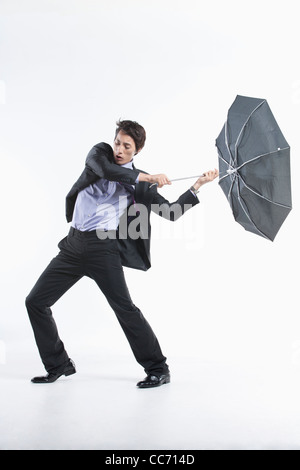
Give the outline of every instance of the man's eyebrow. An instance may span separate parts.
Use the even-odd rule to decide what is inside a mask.
[[[125,145],[131,146],[131,143],[129,142],[124,142],[124,146]],[[121,143],[119,139],[117,138],[116,137],[115,141]]]

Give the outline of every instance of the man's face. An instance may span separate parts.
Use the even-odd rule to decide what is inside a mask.
[[[127,163],[131,161],[136,153],[136,148],[134,140],[128,135],[120,131],[117,135],[114,142],[113,151],[114,155],[114,159],[117,164],[122,165]]]

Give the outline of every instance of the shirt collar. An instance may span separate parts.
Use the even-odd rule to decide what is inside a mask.
[[[119,166],[126,168],[131,169],[133,169],[133,160],[131,160],[131,161],[125,164]]]

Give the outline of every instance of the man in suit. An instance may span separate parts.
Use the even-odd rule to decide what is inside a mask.
[[[137,170],[133,164],[133,157],[139,153],[145,144],[146,134],[144,128],[134,121],[118,121],[113,148],[105,143],[96,144],[87,156],[84,170],[66,197],[66,217],[71,226],[68,236],[59,242],[59,253],[50,263],[41,275],[26,299],[26,305],[40,355],[48,375],[33,378],[32,383],[52,383],[63,375],[67,376],[76,373],[75,365],[69,357],[61,340],[52,313],[51,308],[60,297],[83,276],[87,276],[95,281],[109,302],[126,336],[135,357],[148,376],[136,385],[140,388],[156,387],[171,382],[169,369],[155,334],[139,309],[132,301],[124,277],[123,266],[144,270],[150,269],[150,241],[151,235],[150,216],[151,210],[172,221],[177,220],[185,211],[199,203],[196,193],[202,185],[216,178],[218,174],[217,170],[207,172],[187,191],[175,203],[171,204],[157,192],[157,188],[171,183],[165,174],[149,175],[141,170]]]

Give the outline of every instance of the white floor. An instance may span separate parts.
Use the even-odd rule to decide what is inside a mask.
[[[289,370],[271,370],[266,367],[249,368],[239,365],[216,363],[204,363],[194,358],[172,358],[172,382],[157,389],[139,390],[134,384],[145,375],[129,356],[124,359],[109,355],[109,361],[89,353],[77,362],[78,374],[62,379],[51,385],[33,385],[29,380],[32,376],[44,372],[35,353],[11,358],[0,366],[1,379],[0,384],[1,397],[0,406],[0,450],[30,449],[37,450],[58,449],[85,450],[102,449],[107,450],[176,449],[300,449],[300,373],[294,366]]]

